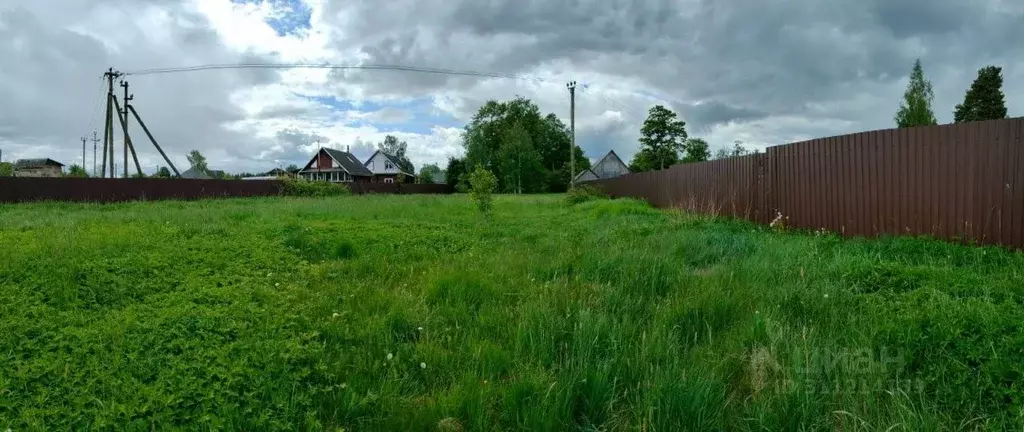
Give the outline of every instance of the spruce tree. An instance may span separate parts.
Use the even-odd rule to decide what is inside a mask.
[[[955,123],[999,119],[1007,118],[1007,112],[1004,95],[1001,89],[1003,81],[1000,67],[992,66],[987,66],[979,69],[977,77],[965,94],[964,102],[956,106],[954,113],[954,119]]]
[[[934,97],[931,83],[924,76],[920,58],[915,63],[911,73],[909,82],[899,109],[894,118],[899,128],[908,127],[936,125],[937,121],[931,108],[932,101]]]

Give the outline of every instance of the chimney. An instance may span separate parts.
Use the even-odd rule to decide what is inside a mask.
[[[346,145],[346,152],[349,152],[350,154],[350,146],[348,145]]]

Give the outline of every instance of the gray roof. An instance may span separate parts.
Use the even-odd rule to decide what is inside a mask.
[[[575,176],[573,180],[575,182],[596,180],[600,178],[590,169],[585,169]]]
[[[215,177],[207,170],[205,171],[197,169],[196,167],[192,167],[185,171],[181,173],[181,178],[190,179],[212,179]]]
[[[38,168],[43,167],[49,165],[54,165],[58,166],[63,167],[64,165],[54,160],[47,158],[42,158],[40,159],[20,159],[15,162],[13,166],[15,170],[21,169]]]
[[[612,150],[610,151],[596,163],[591,168],[592,173],[599,178],[611,178],[620,176],[631,172],[628,167],[616,153]]]
[[[374,174],[368,169],[353,155],[351,153],[329,148],[322,148],[326,153],[340,165],[345,171],[354,176],[371,176]]]

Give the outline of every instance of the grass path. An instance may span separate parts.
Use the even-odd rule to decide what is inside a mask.
[[[844,240],[829,236],[775,233],[746,223],[717,221],[654,210],[634,201],[594,201],[568,207],[559,196],[498,197],[494,221],[482,221],[464,196],[361,196],[319,200],[286,198],[100,205],[56,204],[0,205],[0,430],[172,429],[285,430],[788,430],[1021,429],[1024,401],[1024,255],[993,248],[972,248],[919,239]]]

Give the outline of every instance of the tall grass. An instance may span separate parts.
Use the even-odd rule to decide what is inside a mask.
[[[0,207],[0,430],[124,429],[345,430],[851,430],[1020,429],[1022,425],[1021,357],[1024,352],[1024,255],[993,248],[974,248],[920,239],[845,240],[830,236],[775,233],[753,225],[654,210],[636,201],[600,199],[567,206],[561,196],[497,197],[492,218],[482,218],[466,197],[408,196],[347,196],[325,199],[285,198],[99,205],[37,204]]]

